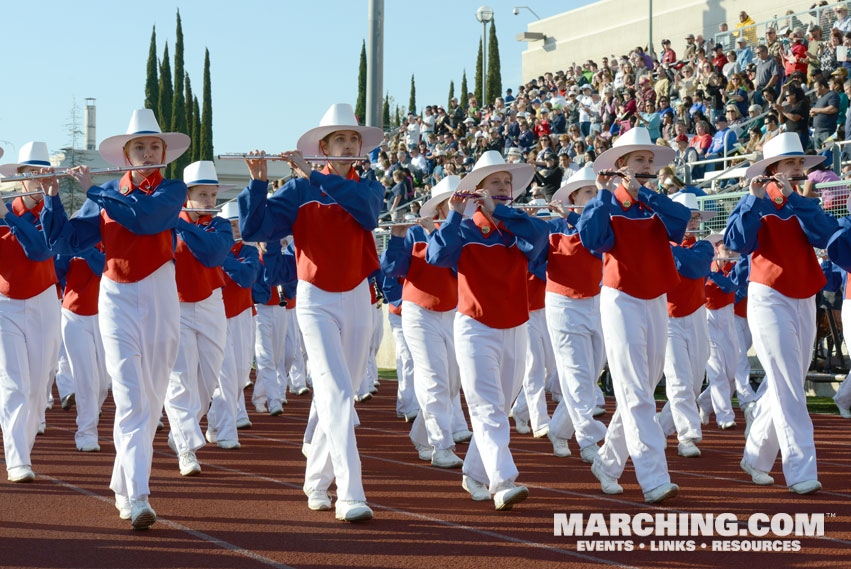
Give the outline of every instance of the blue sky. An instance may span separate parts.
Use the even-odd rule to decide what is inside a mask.
[[[20,146],[30,140],[46,141],[51,153],[70,143],[67,125],[75,98],[81,114],[85,97],[97,98],[97,141],[125,131],[132,109],[143,106],[146,63],[152,26],[156,24],[159,56],[167,39],[173,64],[176,9],[180,9],[184,35],[186,71],[190,74],[193,88],[201,100],[204,49],[209,47],[211,58],[214,133],[214,146],[217,153],[261,148],[276,152],[294,148],[299,134],[316,125],[327,107],[336,102],[355,103],[360,47],[367,34],[367,0],[252,1],[124,2],[91,0],[86,2],[45,2],[36,11],[30,2],[9,2],[4,11],[5,83],[0,99],[0,144],[6,153],[2,161],[15,157]],[[439,0],[420,2],[385,0],[384,89],[401,104],[408,104],[411,74],[415,74],[418,108],[430,103],[446,103],[450,79],[455,80],[457,94],[465,67],[471,91],[481,25],[475,19],[475,10],[484,2]],[[527,9],[514,16],[511,8],[522,3],[512,0],[487,0],[495,13],[504,88],[519,84],[521,55],[526,45],[514,39],[534,17]],[[526,2],[542,19],[589,3],[595,0],[531,1]]]

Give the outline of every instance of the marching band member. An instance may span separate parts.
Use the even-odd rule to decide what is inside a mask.
[[[603,267],[601,257],[584,247],[576,228],[581,212],[570,208],[584,206],[597,195],[596,176],[591,166],[576,171],[553,196],[552,208],[561,216],[548,222],[550,232],[547,259],[546,319],[554,351],[562,397],[553,414],[548,435],[553,447],[555,456],[569,456],[568,440],[575,435],[583,462],[592,463],[598,452],[598,444],[606,435],[606,425],[594,418],[598,389],[597,380],[605,362],[605,348],[600,317],[600,285]]]
[[[592,466],[592,472],[600,481],[604,493],[613,494],[623,492],[617,480],[622,473],[627,459],[631,457],[646,502],[655,503],[677,495],[678,486],[670,482],[664,451],[664,434],[655,420],[654,389],[663,372],[665,357],[667,318],[667,293],[679,280],[669,242],[681,243],[691,214],[687,208],[643,186],[639,176],[654,176],[657,164],[670,163],[674,154],[671,149],[652,144],[648,131],[642,127],[635,127],[619,138],[612,147],[598,157],[594,164],[600,190],[596,198],[587,204],[577,226],[583,245],[594,252],[605,253],[600,307],[606,350],[617,402],[617,408],[608,427],[605,442]],[[615,186],[611,177],[599,173],[616,169],[621,182]]]
[[[839,220],[839,228],[830,239],[826,249],[830,260],[841,268],[847,273],[851,268],[851,216],[846,216]],[[844,418],[851,418],[851,382],[847,378],[840,385],[834,397],[834,401],[839,411],[840,416]],[[846,273],[845,292],[841,312],[842,327],[846,334],[851,334],[851,288],[848,283],[849,280]],[[849,199],[847,205],[851,205],[851,199]]]
[[[301,331],[299,327],[295,308],[297,302],[296,293],[297,283],[295,255],[292,237],[288,236],[283,240],[286,244],[284,251],[284,260],[290,264],[290,272],[293,276],[291,281],[282,284],[283,298],[286,302],[287,331],[285,346],[285,355],[284,372],[287,376],[287,382],[289,386],[289,392],[300,396],[310,393],[308,385],[310,379],[306,371]]]
[[[60,339],[60,311],[54,286],[57,282],[52,251],[40,230],[39,217],[44,205],[42,194],[14,198],[11,204],[0,202],[0,317],[0,426],[2,430],[5,462],[9,482],[28,482],[35,479],[30,454],[45,411],[45,398],[52,368],[58,358]],[[17,162],[0,166],[0,175],[6,176],[37,171],[50,167],[46,143],[30,142],[21,148]],[[22,184],[26,192],[40,191],[47,187],[43,180],[27,180]]]
[[[377,281],[381,273],[375,272],[368,278],[371,298],[371,327],[369,347],[366,366],[357,390],[355,394],[355,401],[362,402],[370,400],[377,391],[379,383],[378,378],[377,355],[383,336],[383,321]]]
[[[239,197],[241,231],[247,239],[266,241],[293,234],[298,268],[298,318],[310,362],[318,422],[307,461],[304,489],[310,509],[329,510],[332,504],[326,490],[335,479],[337,487],[336,519],[353,522],[371,519],[374,513],[366,504],[361,477],[361,467],[354,430],[355,425],[354,398],[357,383],[362,379],[368,355],[372,318],[367,277],[380,267],[372,234],[384,196],[384,188],[377,182],[358,178],[350,161],[332,161],[321,171],[312,171],[302,155],[324,155],[332,157],[360,156],[374,149],[384,138],[379,128],[359,126],[350,104],[334,104],[323,117],[319,127],[311,129],[299,139],[298,150],[281,155],[291,162],[299,177],[288,182],[268,199],[265,161],[248,160],[252,181]]]
[[[739,355],[735,375],[736,390],[739,407],[743,411],[746,421],[746,437],[753,419],[753,409],[756,399],[756,395],[750,383],[750,375],[751,367],[748,353],[752,345],[752,338],[747,319],[747,295],[750,260],[750,256],[741,256],[735,261],[731,274],[731,278],[736,285],[734,311],[734,319],[739,347]]]
[[[496,510],[508,510],[528,496],[528,488],[515,485],[518,472],[509,449],[509,434],[508,412],[521,386],[527,341],[525,324],[529,319],[526,284],[528,260],[537,258],[546,245],[547,229],[545,222],[494,202],[494,197],[512,199],[524,192],[534,173],[533,167],[526,164],[507,164],[497,151],[486,151],[458,186],[457,192],[476,194],[479,207],[471,218],[461,220],[468,198],[455,193],[449,200],[449,212],[444,223],[430,235],[426,252],[426,262],[440,267],[457,268],[459,285],[457,310],[454,325],[456,356],[474,433],[464,460],[462,486],[477,501],[493,499]]]
[[[400,277],[389,277],[383,275],[381,285],[381,289],[384,297],[388,304],[388,320],[394,340],[395,346],[397,378],[397,396],[396,409],[397,417],[404,418],[406,423],[414,421],[419,413],[419,408],[416,398],[414,382],[414,362],[403,332],[401,310],[403,287],[405,279]]]
[[[751,254],[748,296],[748,319],[756,352],[766,371],[767,391],[757,402],[741,465],[756,484],[773,484],[769,473],[780,450],[785,480],[791,492],[809,494],[822,488],[818,478],[812,422],[807,411],[804,384],[815,339],[815,295],[826,282],[812,247],[824,248],[837,227],[835,219],[823,211],[816,200],[801,197],[794,189],[789,177],[802,176],[805,170],[823,161],[824,156],[805,156],[799,138],[793,133],[782,133],[765,144],[763,159],[747,169],[750,195],[742,197],[728,220],[723,240],[727,247],[743,255]],[[772,176],[770,182],[762,176]]]
[[[136,170],[100,186],[93,186],[86,165],[69,170],[82,188],[86,188],[88,199],[74,218],[69,221],[58,195],[58,183],[49,184],[43,215],[43,229],[49,244],[59,247],[58,252],[78,253],[102,241],[106,258],[106,268],[100,283],[98,315],[108,373],[112,380],[112,392],[116,407],[114,433],[116,456],[111,485],[122,520],[130,518],[133,529],[146,529],[156,521],[156,515],[148,502],[153,440],[164,403],[170,373],[176,360],[180,334],[179,305],[175,275],[173,237],[187,193],[185,184],[178,180],[164,180],[159,169]],[[190,143],[189,137],[181,133],[162,133],[151,109],[135,110],[126,134],[106,138],[98,149],[106,161],[116,165],[151,166],[172,162],[186,151]]]
[[[206,444],[199,422],[209,408],[213,393],[219,383],[218,379],[224,357],[227,328],[222,293],[225,281],[221,266],[234,243],[229,222],[223,218],[204,212],[185,211],[180,213],[176,230],[175,267],[180,313],[180,338],[177,358],[170,376],[165,405],[170,427],[168,441],[177,456],[180,474],[184,476],[194,476],[202,471],[194,452]],[[209,209],[214,207],[220,187],[213,161],[200,161],[187,165],[183,172],[183,180],[188,189],[186,209]],[[218,446],[226,446],[226,441],[221,441]]]
[[[707,240],[696,240],[694,233],[698,231],[701,223],[712,219],[717,212],[699,210],[695,195],[690,193],[680,193],[671,199],[689,208],[691,216],[684,239],[678,244],[670,244],[680,281],[667,292],[667,339],[664,369],[666,393],[668,400],[662,410],[656,417],[666,437],[676,432],[678,437],[678,455],[686,457],[698,457],[702,454],[696,444],[702,440],[701,422],[696,399],[702,386],[709,357],[709,334],[707,325],[705,284],[706,278],[709,274],[714,252],[712,243]]]

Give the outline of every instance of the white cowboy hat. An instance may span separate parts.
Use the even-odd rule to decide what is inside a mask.
[[[512,186],[512,198],[515,199],[524,192],[534,176],[535,170],[533,166],[525,163],[506,163],[503,157],[498,151],[492,150],[483,153],[474,166],[471,172],[462,179],[458,187],[458,192],[473,192],[484,178],[494,173],[504,171],[511,174]]]
[[[160,138],[166,146],[165,158],[163,163],[167,164],[176,160],[190,147],[191,139],[186,134],[174,132],[162,132],[152,109],[135,109],[132,115],[127,129],[126,134],[109,137],[102,141],[99,146],[99,153],[107,162],[120,167],[128,164],[124,154],[124,148],[127,142],[137,138],[150,136]]]
[[[238,219],[239,216],[238,205],[236,201],[230,201],[223,204],[219,216],[229,220],[232,219]]]
[[[297,148],[304,156],[320,156],[324,155],[319,142],[333,132],[346,130],[357,132],[361,138],[361,154],[365,155],[379,146],[384,139],[383,131],[379,128],[363,126],[360,125],[351,105],[344,103],[338,103],[332,105],[326,112],[320,121],[319,126],[309,130],[300,137],[297,143]]]
[[[705,240],[713,244],[714,244],[723,240],[724,234],[723,232],[713,232],[706,236]]]
[[[657,145],[651,140],[648,130],[643,127],[634,127],[618,138],[614,143],[613,147],[602,153],[594,162],[594,170],[596,174],[603,170],[611,170],[616,169],[617,160],[628,153],[639,151],[651,151],[654,155],[654,162],[658,169],[674,160],[676,152],[671,148]]]
[[[47,168],[51,167],[49,159],[47,145],[43,142],[31,141],[22,146],[18,154],[18,161],[15,163],[11,163],[0,166],[0,175],[7,177],[16,175],[20,167],[27,166],[31,166],[41,168]]]
[[[183,169],[183,180],[187,188],[198,185],[216,185],[221,190],[233,189],[234,185],[219,183],[215,166],[212,161],[198,161],[190,164]]]
[[[4,151],[2,147],[0,147],[0,157],[2,157],[4,153]]]
[[[803,150],[800,139],[795,133],[788,132],[779,134],[766,143],[763,150],[763,159],[752,164],[746,171],[745,177],[749,179],[764,174],[767,167],[787,158],[798,157],[804,157],[804,169],[805,171],[812,167],[822,163],[826,157],[817,155],[806,155]]]
[[[701,219],[703,221],[707,221],[713,218],[717,215],[717,211],[700,210],[697,202],[696,195],[692,193],[683,192],[679,192],[670,199],[675,202],[683,205],[692,211],[696,211],[700,213]]]
[[[566,205],[570,203],[570,196],[576,191],[583,187],[590,186],[595,186],[597,177],[592,166],[585,166],[571,175],[567,182],[560,187],[553,196],[553,201],[559,200]]]
[[[456,191],[461,180],[460,176],[454,175],[449,175],[441,179],[439,183],[432,188],[431,193],[431,197],[421,206],[420,213],[421,217],[426,218],[431,218],[436,212],[436,207],[443,201],[449,198]]]

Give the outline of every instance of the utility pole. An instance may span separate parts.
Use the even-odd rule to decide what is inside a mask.
[[[383,39],[384,17],[384,0],[369,0],[367,54],[366,122],[366,126],[383,128],[383,98]]]

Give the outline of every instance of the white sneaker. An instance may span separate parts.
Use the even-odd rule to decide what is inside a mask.
[[[702,452],[698,448],[693,441],[687,441],[685,442],[680,442],[678,445],[678,455],[689,458],[700,457]]]
[[[355,401],[360,403],[361,402],[365,402],[371,400],[373,396],[372,395],[371,393],[367,393],[359,396],[355,396]]]
[[[527,421],[518,420],[515,416],[515,425],[516,431],[520,434],[527,434],[531,433],[531,429]]]
[[[255,411],[258,413],[267,413],[268,411],[267,407],[265,403],[258,403],[260,404],[255,404]]]
[[[297,392],[297,395],[301,396],[310,393],[310,389],[308,387],[304,386],[300,388],[299,388]]]
[[[127,520],[131,519],[131,503],[129,499],[125,496],[115,494],[115,508],[119,511],[119,515],[120,519]]]
[[[789,487],[789,490],[794,493],[805,495],[806,494],[810,494],[816,492],[822,488],[821,483],[817,480],[810,480],[806,481],[800,482]]]
[[[677,496],[679,489],[677,485],[669,482],[661,485],[649,491],[644,493],[644,499],[646,503],[657,503],[673,497]]]
[[[558,393],[551,393],[551,397],[554,403],[560,403],[562,399],[562,395]]]
[[[842,407],[838,405],[837,406],[839,413],[839,414],[842,418],[851,419],[851,409]]]
[[[471,478],[466,475],[463,475],[462,480],[462,488],[468,492],[474,501],[486,501],[491,500],[491,495],[486,485]]]
[[[37,431],[37,435],[44,435],[44,434],[46,430],[46,422],[42,421]]]
[[[433,455],[433,451],[432,447],[423,445],[419,445],[415,444],[415,447],[418,453],[419,460],[431,462]]]
[[[451,449],[435,449],[432,456],[431,465],[440,468],[459,468],[463,466],[463,460],[456,455]]]
[[[238,418],[236,422],[236,428],[240,430],[246,429],[250,429],[252,426],[250,419],[246,417]]]
[[[732,429],[736,427],[736,425],[735,421],[730,420],[732,421],[729,421],[723,422],[719,424],[719,428],[722,430],[727,430]]]
[[[607,411],[603,408],[598,406],[595,406],[592,411],[592,417],[597,417],[605,414],[606,412]]]
[[[774,479],[767,472],[756,469],[749,465],[744,458],[743,458],[740,464],[742,470],[751,475],[753,483],[759,485],[771,485],[774,483]]]
[[[419,409],[418,409],[408,413],[403,414],[403,417],[406,423],[412,422],[416,419],[419,414]]]
[[[314,489],[307,493],[308,499],[308,509],[315,511],[326,511],[332,509],[332,503],[327,491]]]
[[[61,408],[66,411],[70,410],[74,406],[75,402],[75,393],[72,392],[67,395],[61,399]]]
[[[592,474],[600,481],[601,489],[604,494],[619,494],[623,493],[623,488],[618,482],[616,478],[610,476],[602,471],[602,466],[600,461],[597,459],[592,463],[591,470]]]
[[[7,471],[7,477],[10,482],[21,483],[30,482],[35,480],[35,475],[30,466],[26,465],[8,468]]]
[[[548,435],[549,431],[549,425],[545,425],[545,426],[533,432],[533,437],[536,438],[542,438]]]
[[[164,424],[162,420],[158,420],[157,429],[156,427],[157,432],[158,432],[164,429]]]
[[[524,486],[517,486],[512,483],[509,483],[495,493],[493,498],[496,511],[502,511],[511,510],[514,504],[521,502],[527,498],[529,493],[528,489]]]
[[[553,452],[554,456],[559,457],[566,457],[572,455],[568,445],[568,439],[559,438],[554,435],[552,431],[548,431],[547,436],[552,444],[553,448]]]
[[[156,521],[156,512],[149,506],[147,499],[137,501],[133,501],[131,504],[131,512],[130,517],[132,526],[134,530],[145,530],[150,528]]]
[[[205,433],[205,438],[208,443],[212,444],[216,444],[217,442],[217,432],[208,428]]]
[[[279,402],[273,402],[269,404],[269,416],[278,416],[283,414],[283,405]]]
[[[592,464],[598,455],[599,449],[598,445],[594,444],[590,444],[580,449],[580,456],[583,462]]]
[[[708,412],[702,407],[698,404],[698,409],[700,420],[702,425],[708,425],[710,420],[710,413]]]
[[[236,450],[241,448],[241,444],[236,440],[223,440],[216,442],[218,448],[229,450]]]
[[[179,456],[179,468],[181,476],[193,476],[199,474],[201,471],[201,467],[193,451],[187,451]]]
[[[302,454],[305,458],[309,458],[311,446],[310,443],[304,442],[303,443],[301,449]]]
[[[373,512],[364,501],[343,501],[337,500],[336,507],[335,516],[337,520],[349,522],[351,523],[370,520],[373,518]]]
[[[78,451],[85,452],[99,452],[101,449],[100,445],[96,442],[90,443],[83,444],[78,447]]]
[[[452,434],[453,442],[457,443],[456,444],[469,442],[472,438],[473,434],[470,430],[465,429],[456,432]]]

